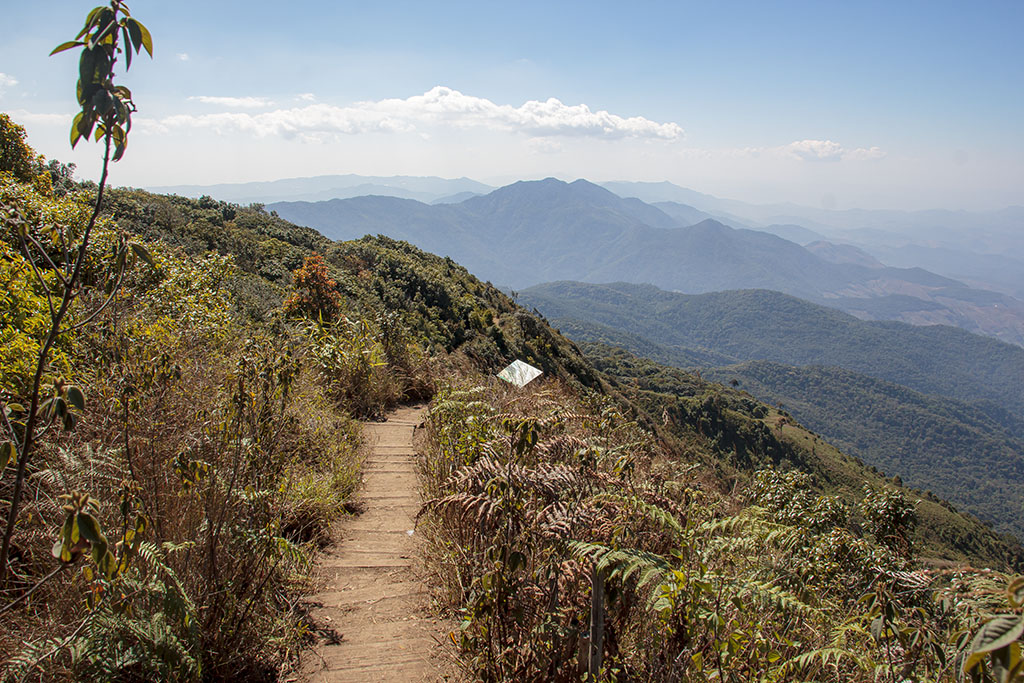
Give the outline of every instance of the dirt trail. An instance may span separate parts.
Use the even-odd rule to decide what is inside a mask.
[[[443,644],[446,633],[427,613],[428,593],[418,574],[417,541],[412,532],[420,500],[413,446],[413,432],[422,419],[423,408],[404,407],[393,412],[385,423],[365,423],[364,434],[371,451],[364,464],[362,489],[358,496],[362,513],[340,523],[334,537],[341,540],[324,554],[318,567],[325,580],[323,591],[314,597],[313,619],[325,636],[303,659],[303,678],[310,683],[334,683],[354,681],[443,681],[450,670]]]

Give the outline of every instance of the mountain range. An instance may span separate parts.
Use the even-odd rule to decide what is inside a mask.
[[[711,218],[734,228],[754,228],[803,245],[822,240],[857,247],[887,265],[900,268],[920,267],[980,289],[987,289],[1024,299],[1024,207],[1009,207],[994,211],[955,211],[943,210],[909,211],[851,209],[842,210],[807,207],[789,203],[755,204],[713,196],[665,182],[628,182],[614,181],[601,184],[619,196],[638,198],[655,206],[686,226]],[[319,201],[370,195],[391,196],[431,203],[454,203],[495,190],[493,186],[466,178],[453,179],[403,176],[365,176],[350,174],[283,179],[278,181],[233,184],[168,186],[150,189],[197,198],[205,194],[239,203],[269,203],[281,201]]]
[[[865,319],[894,319],[922,325],[951,325],[1024,345],[1024,302],[1001,292],[972,288],[959,281],[918,268],[890,268],[851,246],[820,244],[807,248],[766,231],[730,227],[700,210],[678,204],[654,206],[635,198],[623,198],[584,179],[569,183],[551,178],[541,181],[518,182],[459,202],[433,205],[410,199],[375,195],[315,202],[277,202],[267,206],[285,219],[318,229],[332,239],[353,239],[372,233],[408,241],[431,252],[447,255],[486,279],[515,289],[551,280],[571,279],[595,283],[620,281],[653,284],[664,289],[692,293],[751,288],[772,289],[843,310]]]
[[[1024,297],[1024,207],[1013,206],[993,211],[957,211],[941,210],[907,211],[851,209],[841,211],[782,204],[756,205],[697,192],[666,182],[652,183],[613,182],[603,186],[624,197],[635,197],[662,207],[682,203],[690,209],[716,216],[733,226],[754,227],[802,244],[824,239],[860,247],[888,265],[899,267],[920,267],[963,281],[971,286],[995,290],[1017,297]]]

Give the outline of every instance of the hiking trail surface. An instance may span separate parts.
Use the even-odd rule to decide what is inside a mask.
[[[415,521],[421,502],[413,442],[414,431],[421,423],[425,408],[417,406],[400,408],[390,414],[384,423],[364,422],[363,435],[370,450],[363,466],[363,484],[357,499],[362,513],[342,520],[334,531],[335,544],[324,552],[319,563],[323,590],[310,598],[312,616],[321,636],[317,644],[303,655],[302,679],[311,683],[450,680],[456,678],[452,658],[445,647],[446,629],[428,612],[429,592],[420,577]]]

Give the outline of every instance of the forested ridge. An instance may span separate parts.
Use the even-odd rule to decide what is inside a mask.
[[[574,282],[560,282],[534,286],[519,293],[524,305],[537,307],[545,316],[559,324],[562,319],[596,323],[638,336],[660,345],[712,351],[739,361],[766,360],[793,365],[835,365],[922,391],[976,404],[997,419],[1007,410],[1024,415],[1024,397],[1018,389],[1024,379],[1024,348],[943,325],[917,326],[891,321],[863,321],[842,312],[769,290],[741,290],[688,295],[661,290],[655,287],[622,283],[599,285]]]

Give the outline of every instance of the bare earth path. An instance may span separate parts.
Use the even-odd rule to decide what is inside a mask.
[[[334,535],[342,540],[323,554],[319,570],[324,579],[324,590],[313,598],[313,620],[328,636],[303,657],[303,677],[311,683],[336,683],[353,681],[443,681],[446,664],[443,643],[444,633],[427,612],[428,593],[417,572],[414,518],[421,505],[412,443],[415,427],[421,423],[423,407],[403,407],[393,412],[385,423],[365,423],[364,435],[371,450],[364,464],[362,489],[358,497],[362,513],[342,522]]]

